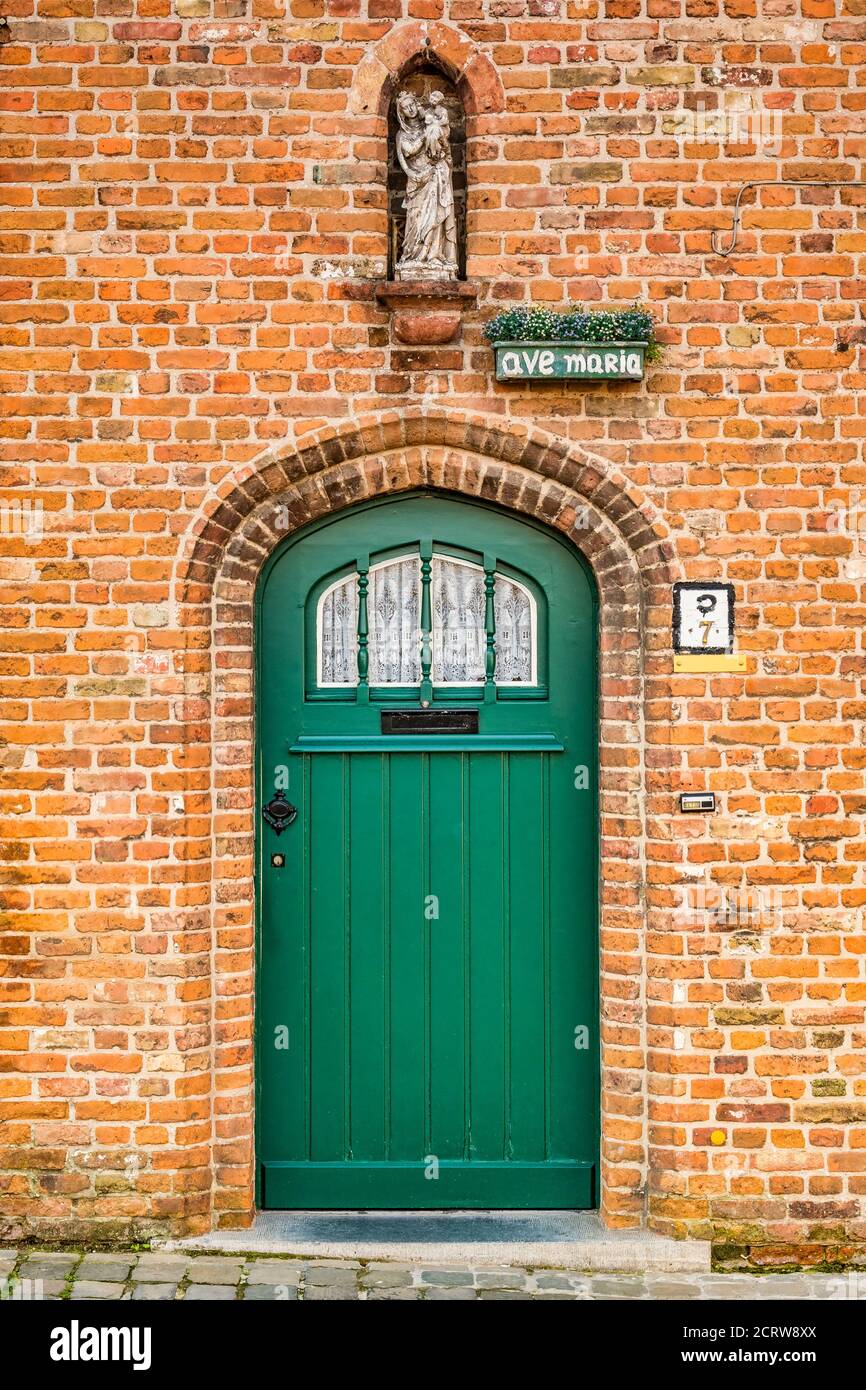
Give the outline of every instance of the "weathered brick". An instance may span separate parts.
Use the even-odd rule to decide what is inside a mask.
[[[804,180],[854,181],[863,55],[857,24],[792,0],[782,20],[745,16],[737,43],[702,4],[669,0],[642,19],[633,4],[585,19],[547,5],[386,0],[355,4],[130,0],[90,18],[81,4],[10,16],[3,46],[3,148],[0,169],[0,501],[42,501],[41,535],[0,528],[0,832],[6,873],[0,941],[0,1236],[79,1234],[84,1222],[113,1238],[245,1226],[253,1214],[253,593],[264,555],[286,536],[269,521],[277,498],[292,529],[353,501],[420,486],[480,497],[553,525],[583,549],[599,585],[603,1211],[611,1222],[729,1239],[764,1265],[825,1262],[861,1237],[866,1198],[866,931],[864,609],[866,554],[860,192],[795,186]],[[386,114],[401,75],[431,55],[455,82],[467,114],[467,268],[478,302],[392,314],[375,295],[388,263]],[[496,383],[482,321],[508,304],[622,306],[640,298],[654,309],[664,350],[642,383]],[[672,674],[670,599],[674,578],[733,583],[744,672]],[[179,1275],[162,1259],[132,1281],[171,1297]],[[713,817],[680,816],[681,790],[715,791]],[[753,179],[773,183],[743,195],[737,249],[725,257],[736,196]]]

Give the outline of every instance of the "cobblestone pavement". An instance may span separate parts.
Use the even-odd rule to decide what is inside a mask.
[[[760,1276],[741,1274],[590,1274],[564,1269],[452,1265],[430,1266],[384,1262],[328,1260],[265,1256],[220,1256],[162,1252],[92,1253],[0,1249],[0,1297],[88,1300],[217,1300],[228,1301],[350,1299],[442,1300],[565,1299],[602,1300],[631,1299],[693,1300],[866,1299],[866,1274],[783,1274]]]

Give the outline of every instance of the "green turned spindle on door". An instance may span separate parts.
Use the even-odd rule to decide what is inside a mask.
[[[420,544],[421,594],[420,616],[421,634],[421,680],[419,696],[422,703],[432,703],[432,684],[431,679],[432,657],[431,575],[432,565],[432,541],[425,541]]]
[[[495,557],[485,553],[484,557],[485,587],[485,622],[486,642],[485,665],[485,690],[484,695],[485,703],[490,703],[496,700],[495,674],[496,664],[495,635]]]
[[[369,667],[368,634],[369,636],[368,615],[369,555],[362,555],[357,559],[358,583],[357,646],[358,686],[357,695],[359,703],[368,703],[369,697],[368,673]]]

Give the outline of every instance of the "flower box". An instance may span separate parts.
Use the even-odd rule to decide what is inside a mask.
[[[648,342],[621,341],[593,342],[570,340],[537,340],[533,341],[499,341],[494,343],[496,370],[496,379],[503,382],[520,381],[587,380],[638,380],[643,379]]]

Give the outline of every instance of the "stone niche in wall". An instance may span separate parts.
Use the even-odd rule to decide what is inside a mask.
[[[478,289],[465,280],[467,183],[465,111],[455,84],[441,68],[420,54],[395,84],[388,110],[388,280],[377,288],[377,298],[392,311],[392,332],[399,342],[414,345],[433,345],[451,341],[458,333],[464,309],[474,303]]]

